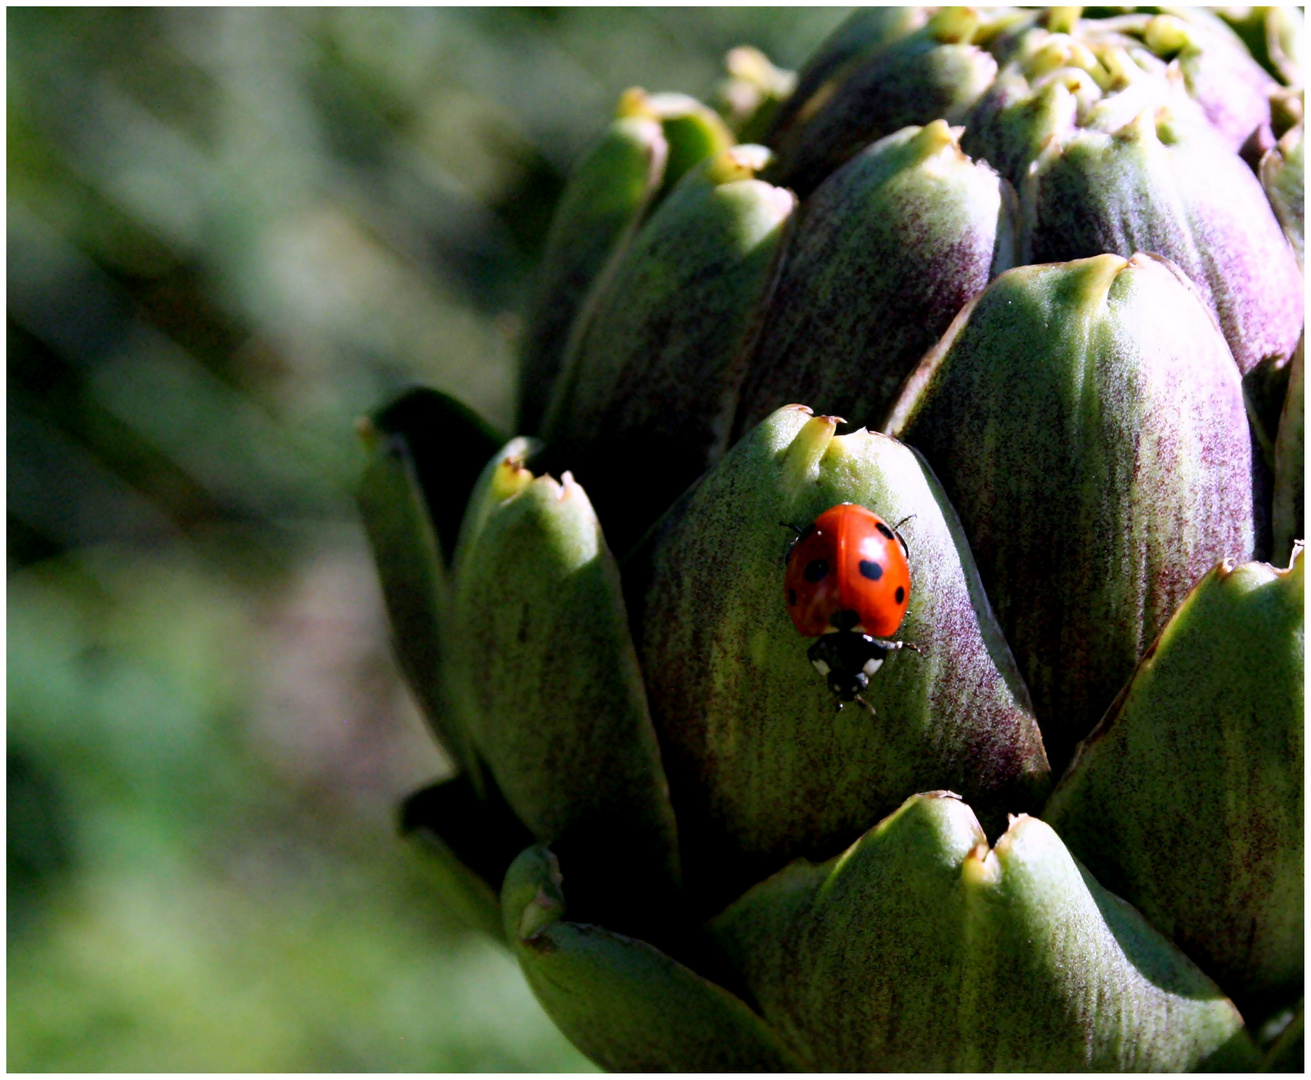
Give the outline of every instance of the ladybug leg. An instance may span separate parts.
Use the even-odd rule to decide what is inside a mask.
[[[886,640],[878,639],[879,646],[887,650],[892,651],[903,649],[909,649],[918,655],[922,655],[923,651],[917,643],[899,640]]]
[[[854,700],[856,701],[869,712],[871,717],[877,719],[877,715],[873,706],[862,697],[859,693]]]

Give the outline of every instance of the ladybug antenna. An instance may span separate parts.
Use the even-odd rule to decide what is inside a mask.
[[[865,700],[862,696],[858,695],[854,698],[859,704],[867,710],[873,719],[877,719],[877,715],[872,705]]]
[[[789,538],[785,546],[783,554],[783,560],[785,564],[791,554],[792,550],[795,546],[804,532],[804,528],[790,522],[780,521],[778,524],[783,527],[793,530],[795,535]]]
[[[915,518],[917,514],[911,514],[904,518],[893,526],[893,531],[907,558],[909,558],[909,549],[906,541],[900,531],[901,527],[909,521]]]

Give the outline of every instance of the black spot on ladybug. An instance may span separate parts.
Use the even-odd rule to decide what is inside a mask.
[[[789,606],[795,606],[797,602],[797,595],[795,589],[789,588],[787,592],[788,602]]]
[[[883,522],[881,521],[876,522],[876,527],[887,539],[892,539],[894,535],[893,531]]]
[[[808,582],[817,582],[823,579],[827,575],[828,571],[827,563],[822,559],[812,560],[804,569],[804,576]]]
[[[895,592],[895,600],[897,604],[903,603],[905,599],[905,591],[902,586],[898,586]]]
[[[862,576],[874,581],[878,581],[883,575],[883,568],[879,563],[867,560],[860,560],[859,567]]]

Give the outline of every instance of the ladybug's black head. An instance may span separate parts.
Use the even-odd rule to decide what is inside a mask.
[[[888,651],[886,647],[870,636],[849,629],[821,635],[809,649],[807,655],[818,672],[825,677],[829,689],[843,702],[852,701],[868,687],[870,678],[879,669]]]
[[[827,683],[830,690],[843,702],[850,702],[855,700],[857,696],[869,686],[869,677],[862,671],[851,673],[842,673],[832,669],[827,675]]]

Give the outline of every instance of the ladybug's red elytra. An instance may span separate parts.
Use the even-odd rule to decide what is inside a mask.
[[[889,652],[903,648],[919,651],[913,643],[891,640],[904,618],[910,598],[911,580],[907,546],[896,529],[866,507],[844,502],[825,511],[800,533],[788,552],[784,583],[788,610],[797,631],[804,636],[818,638],[806,655],[837,697],[839,710],[844,702],[855,700],[869,708],[860,695]]]

